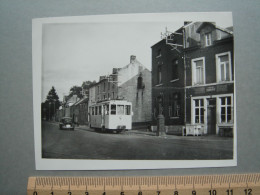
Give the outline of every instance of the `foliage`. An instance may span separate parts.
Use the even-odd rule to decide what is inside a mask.
[[[52,87],[49,92],[46,98],[45,102],[44,102],[41,104],[42,118],[49,120],[54,119],[55,114],[57,110],[61,106],[61,102],[59,100],[59,96],[58,96],[54,87]]]
[[[72,97],[73,95],[77,95],[77,97],[81,99],[82,97],[83,99],[82,91],[82,87],[78,86],[74,86],[70,88],[70,92],[69,93],[68,99]]]

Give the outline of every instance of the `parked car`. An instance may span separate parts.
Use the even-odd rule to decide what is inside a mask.
[[[68,117],[63,117],[60,121],[59,126],[60,130],[65,129],[67,129],[74,130],[74,126],[75,128],[72,118]]]

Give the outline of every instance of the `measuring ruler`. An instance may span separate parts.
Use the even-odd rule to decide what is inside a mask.
[[[183,176],[155,176],[133,177],[29,177],[27,191],[27,195],[260,195],[260,176],[259,172],[254,174],[242,174],[220,175]]]

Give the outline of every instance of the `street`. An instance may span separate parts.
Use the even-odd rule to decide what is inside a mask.
[[[59,130],[58,123],[54,123],[42,121],[42,158],[69,159],[116,159],[145,160],[201,160],[224,159],[233,159],[233,138],[229,138],[214,136],[179,136],[169,135],[156,137],[151,133],[139,133],[135,130],[131,131],[126,131],[119,134],[111,133],[103,133],[94,131],[93,129],[76,127],[74,131],[66,130]]]

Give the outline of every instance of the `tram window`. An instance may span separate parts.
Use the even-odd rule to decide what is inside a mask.
[[[116,105],[115,104],[111,104],[111,115],[116,115]]]
[[[126,105],[126,115],[130,115],[131,113],[131,106],[130,105]]]
[[[95,115],[99,114],[98,113],[98,107],[96,105],[95,110]]]
[[[124,115],[124,105],[117,105],[117,114],[120,115]]]
[[[106,115],[109,115],[109,104],[107,104],[106,107]]]
[[[102,112],[101,106],[99,106],[99,115],[101,115],[101,110]]]
[[[94,115],[94,107],[90,108],[92,109],[92,115]]]

